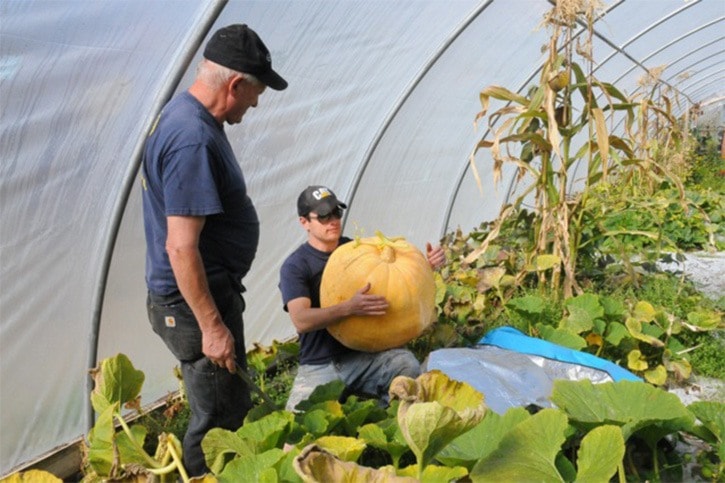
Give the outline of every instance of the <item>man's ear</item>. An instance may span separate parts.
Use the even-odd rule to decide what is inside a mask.
[[[241,75],[236,75],[231,78],[229,85],[230,89],[234,95],[239,95],[242,84],[245,80],[243,76]]]

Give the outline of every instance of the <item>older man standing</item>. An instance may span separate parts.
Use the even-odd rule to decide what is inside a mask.
[[[251,404],[249,389],[235,373],[237,364],[246,369],[245,347],[242,314],[244,307],[242,279],[249,270],[256,253],[259,236],[259,223],[256,211],[247,193],[245,180],[224,130],[224,123],[238,124],[250,107],[255,107],[266,87],[283,91],[288,83],[272,69],[269,51],[257,34],[246,25],[234,24],[216,31],[207,44],[193,84],[188,90],[176,96],[165,106],[149,133],[145,148],[142,170],[144,221],[147,244],[146,279],[148,290],[147,308],[151,325],[180,363],[192,416],[184,440],[184,464],[190,475],[200,475],[208,471],[200,444],[208,429],[218,427],[234,430],[241,426]]]

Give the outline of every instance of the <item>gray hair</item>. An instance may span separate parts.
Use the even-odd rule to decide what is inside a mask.
[[[251,74],[239,72],[203,58],[197,67],[197,79],[201,81],[205,84],[214,89],[219,88],[235,75],[242,75],[245,81],[258,87],[263,87],[264,85],[261,81]]]

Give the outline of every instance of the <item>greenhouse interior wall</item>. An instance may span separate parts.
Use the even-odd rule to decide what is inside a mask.
[[[486,123],[473,124],[480,109],[479,92],[489,84],[522,91],[538,78],[548,34],[540,23],[553,4],[546,0],[237,0],[109,0],[97,3],[72,0],[4,0],[0,9],[0,476],[11,474],[84,437],[92,423],[89,369],[104,358],[122,352],[146,375],[141,403],[152,403],[179,388],[172,369],[177,364],[150,328],[145,311],[144,243],[139,180],[140,153],[145,135],[164,102],[190,85],[206,39],[217,27],[244,22],[258,32],[271,51],[273,66],[290,84],[283,92],[268,90],[240,125],[226,128],[261,220],[260,249],[246,280],[246,339],[249,345],[289,339],[295,335],[277,289],[280,262],[306,238],[294,211],[297,195],[309,184],[325,184],[350,206],[343,225],[348,236],[400,235],[421,247],[458,228],[466,232],[495,217],[514,189],[512,169],[505,170],[501,183],[494,183],[492,160],[484,149],[472,157],[477,142],[487,133]],[[677,115],[685,115],[695,105],[707,106],[722,127],[725,1],[719,0],[613,0],[604,2],[604,14],[595,24],[596,75],[634,96],[647,69],[664,66],[662,81],[679,93]]]

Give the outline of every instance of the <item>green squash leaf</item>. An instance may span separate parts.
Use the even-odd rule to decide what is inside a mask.
[[[232,431],[220,428],[213,428],[206,433],[201,443],[202,450],[204,454],[206,464],[213,473],[217,474],[221,472],[227,462],[228,455],[239,456],[250,456],[255,453],[249,446],[246,441],[239,437],[239,435]]]
[[[629,337],[629,333],[627,329],[623,324],[616,322],[610,322],[607,326],[605,340],[609,343],[615,346],[619,345],[623,339]]]
[[[586,340],[571,330],[566,328],[555,328],[549,325],[539,323],[535,325],[539,333],[541,338],[550,342],[569,348],[576,350],[581,350],[587,346]]]
[[[96,368],[90,371],[94,380],[95,386],[91,394],[91,402],[94,409],[98,414],[104,412],[109,405],[118,402],[121,406],[136,400],[139,396],[145,377],[142,371],[136,370],[126,355],[120,353],[115,356],[104,359]]]
[[[640,429],[652,425],[664,426],[669,423],[674,427],[686,427],[694,423],[694,416],[685,407],[676,395],[640,381],[621,381],[614,383],[593,384],[590,380],[575,381],[558,380],[554,381],[551,400],[556,406],[566,412],[572,424],[586,428],[604,424],[613,424],[621,426],[625,440]]]
[[[609,481],[616,472],[619,464],[623,461],[625,446],[621,430],[618,426],[604,425],[595,428],[584,436],[579,449],[577,463],[578,469],[576,481],[582,483]]]
[[[249,449],[254,453],[261,453],[271,449],[281,447],[289,432],[294,420],[294,415],[286,411],[276,411],[256,421],[251,422],[247,422],[236,431],[236,435],[245,442]]]
[[[147,430],[144,426],[138,425],[132,425],[130,431],[133,439],[133,443],[127,434],[123,431],[116,433],[116,442],[121,460],[123,464],[136,463],[142,465],[148,465],[150,456],[142,449],[147,435]]]
[[[371,423],[360,428],[358,437],[371,446],[387,451],[390,455],[393,461],[394,466],[398,468],[398,463],[403,454],[410,450],[395,418],[375,424]]]
[[[236,483],[242,481],[270,481],[270,469],[276,474],[276,466],[285,456],[284,450],[275,448],[263,453],[249,456],[241,456],[234,459],[225,466],[224,469],[217,477],[219,483]]]
[[[525,481],[564,481],[556,468],[556,458],[565,440],[565,433],[567,426],[567,419],[564,413],[556,409],[546,408],[520,423],[503,437],[497,449],[476,463],[470,474],[471,481],[475,483],[480,482]]]
[[[116,458],[114,415],[119,403],[113,403],[106,408],[98,417],[94,426],[89,432],[88,437],[89,441],[88,456],[88,461],[91,467],[98,475],[105,476],[114,476],[117,469],[114,465]]]
[[[530,413],[521,407],[510,408],[503,416],[492,411],[488,411],[482,421],[476,426],[454,440],[436,456],[437,460],[449,466],[464,466],[470,471],[474,464],[479,460],[486,457],[496,449],[505,435],[521,422],[530,418]]]
[[[688,325],[687,325],[690,330],[697,331],[708,331],[717,329],[723,326],[723,320],[721,315],[712,311],[695,311],[687,314]]]
[[[539,314],[543,313],[545,306],[544,299],[536,296],[526,295],[528,296],[513,298],[506,305],[526,314]]]

